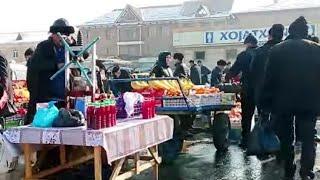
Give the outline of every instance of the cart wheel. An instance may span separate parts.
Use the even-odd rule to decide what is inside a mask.
[[[213,142],[218,152],[219,151],[224,151],[228,150],[229,142],[229,138],[228,140],[229,134],[229,130],[230,132],[231,126],[230,121],[228,115],[224,113],[217,113],[219,114],[215,114],[213,122],[212,132],[213,134]]]

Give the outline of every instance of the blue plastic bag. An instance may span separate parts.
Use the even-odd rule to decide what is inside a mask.
[[[48,107],[46,108],[39,108],[36,113],[33,121],[32,126],[37,127],[41,127],[43,128],[48,127],[52,127],[52,125],[54,121],[58,116],[59,112],[58,108],[53,104],[56,102],[52,101],[48,103]]]

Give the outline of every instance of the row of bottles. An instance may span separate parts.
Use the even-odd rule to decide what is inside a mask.
[[[87,127],[90,129],[101,129],[115,126],[116,124],[116,113],[117,115],[116,103],[113,99],[108,99],[101,102],[90,103],[87,108]]]

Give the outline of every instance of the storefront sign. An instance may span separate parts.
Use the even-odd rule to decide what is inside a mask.
[[[246,29],[230,30],[216,31],[212,31],[204,32],[204,44],[223,44],[240,43],[244,42],[244,39],[250,34],[251,34],[256,37],[259,42],[263,42],[267,41],[269,28],[259,28],[255,29]],[[316,25],[309,25],[309,34],[312,35],[316,35]],[[288,27],[285,27],[285,29],[284,36],[287,37],[288,35]]]

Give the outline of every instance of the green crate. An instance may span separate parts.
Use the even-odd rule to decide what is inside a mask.
[[[10,128],[17,127],[23,125],[23,120],[24,118],[20,116],[10,116],[12,117],[1,118],[0,121],[2,128],[3,129],[5,130]]]

